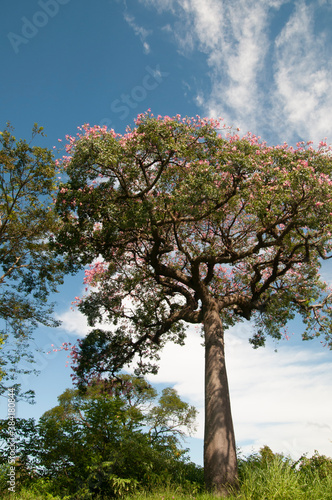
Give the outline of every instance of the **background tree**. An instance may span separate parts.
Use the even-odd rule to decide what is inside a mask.
[[[157,392],[142,378],[122,376],[122,379],[110,382],[96,380],[83,395],[78,390],[68,389],[58,397],[59,404],[44,414],[36,426],[32,420],[18,419],[17,432],[17,451],[25,471],[26,484],[32,483],[34,479],[43,478],[50,482],[53,493],[69,495],[75,498],[91,498],[99,495],[103,498],[109,498],[139,485],[146,488],[171,481],[178,484],[199,478],[200,468],[186,462],[186,450],[181,449],[179,437],[184,433],[193,430],[197,410],[181,400],[174,389],[166,388],[158,398]],[[8,421],[0,421],[0,455],[5,463],[8,457]]]
[[[54,321],[51,315],[53,308],[47,301],[49,293],[56,291],[56,285],[62,282],[62,266],[61,261],[48,246],[49,235],[58,228],[58,219],[55,214],[52,201],[56,187],[56,176],[57,170],[52,153],[47,149],[29,144],[24,140],[16,140],[9,126],[0,135],[0,313],[0,338],[2,375],[6,374],[0,386],[1,393],[5,391],[5,380],[15,379],[20,371],[17,366],[19,360],[32,361],[33,357],[29,348],[29,341],[33,330],[37,325],[55,326],[59,323]],[[32,131],[32,139],[43,135],[42,128],[35,125]],[[29,371],[22,368],[22,372]]]
[[[79,309],[86,314],[91,327],[98,321],[110,322],[109,330],[92,330],[74,354],[76,375],[82,385],[99,373],[115,372],[138,357],[138,371],[155,371],[154,361],[167,340],[183,344],[186,323],[203,324],[205,339],[205,423],[204,460],[206,485],[221,495],[227,494],[227,485],[237,484],[237,462],[224,353],[224,329],[243,320],[253,320],[257,329],[250,341],[255,348],[265,343],[266,334],[279,339],[288,320],[300,314],[306,326],[302,339],[308,339],[323,333],[327,344],[331,347],[331,293],[319,274],[321,260],[326,259],[331,248],[332,203],[331,152],[322,142],[316,152],[310,144],[299,143],[295,149],[286,145],[270,147],[251,134],[242,138],[229,132],[222,137],[218,120],[156,117],[148,113],[137,117],[136,126],[123,136],[105,128],[84,126],[76,138],[70,136],[67,148],[68,155],[63,161],[68,177],[58,193],[57,208],[64,223],[56,242],[58,251],[69,256],[82,266],[87,266],[85,281],[91,291],[79,301]]]

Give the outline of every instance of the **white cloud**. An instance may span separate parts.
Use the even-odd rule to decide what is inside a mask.
[[[275,94],[276,106],[283,110],[281,114],[282,118],[287,120],[287,124],[291,131],[298,134],[301,138],[314,140],[316,143],[328,136],[332,139],[332,126],[330,117],[332,113],[332,65],[326,50],[324,33],[318,34],[314,32],[313,15],[314,6],[309,6],[302,2],[298,2],[294,14],[292,15],[276,40],[276,59],[275,76],[276,90]]]
[[[312,454],[316,451],[332,456],[332,403],[331,405],[332,363],[328,351],[312,352],[287,344],[279,346],[277,354],[272,346],[254,351],[248,342],[250,325],[240,324],[226,333],[226,358],[236,439],[244,453],[249,453],[267,444],[276,452],[290,454],[295,458],[306,452]],[[153,383],[172,384],[183,398],[196,406],[200,412],[196,437],[203,438],[204,426],[204,351],[199,333],[193,331],[190,326],[185,347],[170,344],[165,347],[162,357],[159,373],[148,378]]]
[[[205,114],[212,116],[222,116],[229,123],[233,123],[247,129],[255,129],[260,116],[259,112],[263,98],[259,85],[260,75],[263,70],[266,56],[269,49],[269,42],[266,32],[268,24],[270,8],[275,8],[285,2],[279,1],[262,1],[235,0],[231,2],[222,2],[218,0],[188,0],[168,3],[168,7],[177,17],[173,27],[173,32],[180,50],[185,53],[192,50],[196,47],[206,55],[208,64],[210,68],[209,77],[211,81],[211,92],[202,99],[202,92],[200,92],[200,101]],[[144,0],[146,4],[153,5],[160,10],[167,7],[158,0]]]
[[[74,334],[80,337],[85,337],[88,333],[90,328],[87,323],[86,317],[75,308],[71,308],[61,314],[57,314],[57,318],[61,323],[61,328],[66,331],[70,333]]]
[[[240,127],[244,133],[250,130],[268,140],[291,143],[298,139],[319,141],[325,137],[332,142],[332,124],[330,118],[332,111],[332,65],[327,47],[327,33],[318,32],[313,20],[316,7],[329,11],[332,2],[321,0],[308,4],[302,0],[294,2],[287,0],[236,0],[229,2],[218,0],[141,0],[145,5],[155,7],[159,12],[170,11],[174,16],[174,23],[168,23],[168,30],[172,32],[180,51],[184,54],[197,49],[206,54],[206,60],[210,69],[207,78],[210,82],[209,91],[198,89],[196,103],[201,106],[203,114],[210,116],[222,116],[228,124]],[[293,9],[285,22],[283,15],[275,17],[278,9],[287,4]]]
[[[124,19],[133,30],[135,34],[135,35],[139,37],[143,45],[144,52],[147,54],[150,52],[150,46],[146,40],[146,38],[153,32],[150,30],[148,30],[143,27],[138,25],[135,21],[135,18],[132,16],[127,12],[125,12],[124,15]]]
[[[175,14],[175,10],[174,6],[177,2],[177,0],[138,0],[142,3],[146,5],[151,6],[155,8],[160,12],[166,11],[170,11]],[[187,0],[184,1],[185,4]]]

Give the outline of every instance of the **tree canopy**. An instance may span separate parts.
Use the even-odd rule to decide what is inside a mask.
[[[20,464],[16,468],[22,484],[35,484],[36,488],[43,486],[41,479],[47,480],[49,491],[70,498],[112,498],[139,487],[147,488],[169,481],[179,484],[202,479],[201,468],[189,462],[181,439],[185,432],[191,432],[195,424],[196,409],[183,401],[173,388],[165,388],[160,395],[145,379],[125,375],[115,381],[95,381],[83,395],[76,389],[68,389],[58,397],[58,405],[44,413],[37,424],[33,419],[16,419],[16,449]],[[8,444],[11,428],[6,421],[0,421],[0,458],[7,464],[10,451]]]
[[[138,357],[138,371],[154,371],[159,352],[168,340],[183,344],[187,323],[203,324],[206,355],[206,413],[205,466],[207,484],[225,493],[223,484],[236,482],[236,458],[224,357],[224,329],[242,320],[253,320],[256,330],[250,341],[254,347],[263,346],[267,335],[279,339],[288,321],[300,314],[304,323],[303,340],[323,335],[326,344],[332,348],[331,311],[331,291],[320,275],[321,261],[329,258],[331,249],[332,206],[331,151],[323,141],[315,151],[311,143],[299,143],[296,148],[285,145],[271,147],[250,133],[242,137],[211,119],[152,116],[149,112],[138,116],[135,126],[122,135],[102,127],[85,125],[76,137],[68,137],[67,156],[62,159],[69,179],[60,186],[56,207],[64,223],[56,240],[57,250],[71,258],[74,267],[85,266],[86,295],[78,300],[78,307],[86,315],[91,326],[100,321],[110,325],[108,329],[93,329],[75,354],[77,376],[82,384],[103,371],[114,373]],[[221,441],[216,445],[216,434]]]
[[[37,325],[54,326],[58,324],[52,317],[53,306],[47,302],[49,294],[55,291],[58,284],[62,282],[62,262],[49,247],[49,235],[57,229],[59,221],[53,208],[53,199],[57,183],[56,176],[57,171],[52,152],[39,146],[33,146],[24,140],[16,140],[9,125],[0,135],[0,313],[1,326],[0,337],[0,345],[2,341],[2,369],[4,377],[3,382],[8,378],[16,377],[19,371],[17,367],[18,361],[23,358],[31,362],[33,358],[29,349],[29,341],[33,330]],[[35,125],[32,131],[32,140],[43,134],[42,128]]]

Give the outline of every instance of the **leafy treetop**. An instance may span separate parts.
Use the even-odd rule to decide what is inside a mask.
[[[49,238],[51,233],[55,232],[59,224],[59,220],[55,213],[53,199],[57,184],[56,180],[57,168],[51,151],[45,148],[34,146],[24,140],[15,140],[10,125],[0,135],[0,293],[0,317],[3,327],[0,332],[0,344],[4,341],[2,363],[8,367],[4,369],[8,377],[12,371],[17,374],[16,364],[22,356],[31,362],[31,357],[27,346],[31,331],[39,324],[53,326],[59,324],[51,318],[52,305],[47,303],[49,293],[56,291],[57,285],[62,282],[62,262],[49,247]],[[32,131],[32,140],[43,133],[43,129],[35,124]],[[8,335],[12,335],[11,342],[13,349],[5,341]]]
[[[153,360],[168,339],[182,344],[185,334],[184,322],[202,324],[205,312],[210,306],[217,309],[225,328],[244,319],[252,319],[257,327],[251,342],[256,347],[264,344],[267,334],[280,339],[282,327],[298,313],[306,325],[303,340],[324,333],[326,342],[331,348],[331,291],[319,275],[321,261],[327,259],[331,250],[332,206],[331,151],[323,141],[315,151],[311,143],[299,143],[296,148],[285,145],[271,147],[250,133],[240,138],[217,120],[154,116],[149,112],[138,116],[135,127],[122,135],[103,127],[84,125],[76,137],[68,137],[67,154],[62,161],[69,179],[59,187],[57,209],[64,223],[56,241],[57,251],[71,257],[73,269],[85,265],[86,296],[77,300],[80,310],[86,314],[91,326],[102,320],[112,325],[109,331],[93,330],[75,354],[77,362],[76,373],[81,379],[105,371],[116,371],[139,354],[138,368],[143,371],[154,370]]]

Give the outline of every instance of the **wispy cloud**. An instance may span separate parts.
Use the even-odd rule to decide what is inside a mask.
[[[302,139],[310,138],[317,142],[327,136],[332,140],[332,126],[331,122],[332,108],[332,64],[327,50],[324,32],[315,33],[313,20],[314,10],[314,5],[307,6],[303,1],[297,3],[296,9],[275,41],[276,52],[275,79],[276,86],[275,93],[275,106],[283,110],[281,116],[291,131]]]
[[[198,90],[196,103],[202,108],[202,112],[210,116],[222,116],[228,123],[241,128],[244,133],[249,130],[275,142],[293,142],[301,139],[318,141],[327,136],[332,142],[332,124],[330,118],[332,110],[332,66],[326,44],[326,31],[318,32],[313,20],[317,9],[331,10],[331,1],[321,0],[309,2],[284,0],[234,0],[230,2],[218,0],[140,0],[143,4],[155,7],[159,12],[168,11],[174,15],[174,22],[166,25],[173,30],[173,37],[182,53],[198,50],[205,53],[209,71],[206,79],[210,84]],[[285,8],[282,15],[278,15],[281,8]]]
[[[257,124],[261,117],[261,110],[264,97],[260,82],[264,75],[264,66],[270,44],[267,34],[270,10],[279,7],[284,1],[261,1],[235,0],[231,2],[222,2],[218,0],[188,0],[184,2],[177,1],[169,2],[168,7],[176,16],[173,26],[173,32],[180,51],[184,53],[197,49],[206,54],[207,62],[210,69],[208,77],[211,84],[211,90],[207,94],[203,89],[198,94],[197,102],[207,115],[222,116],[228,122],[246,129],[257,129]],[[159,0],[141,0],[148,5],[154,4],[156,8],[165,9],[165,5]]]
[[[147,55],[150,51],[150,46],[148,42],[147,41],[147,37],[153,32],[150,30],[148,30],[143,27],[138,25],[135,21],[135,18],[132,16],[127,12],[125,12],[124,15],[124,19],[133,30],[135,34],[139,37],[143,46],[144,51]]]

